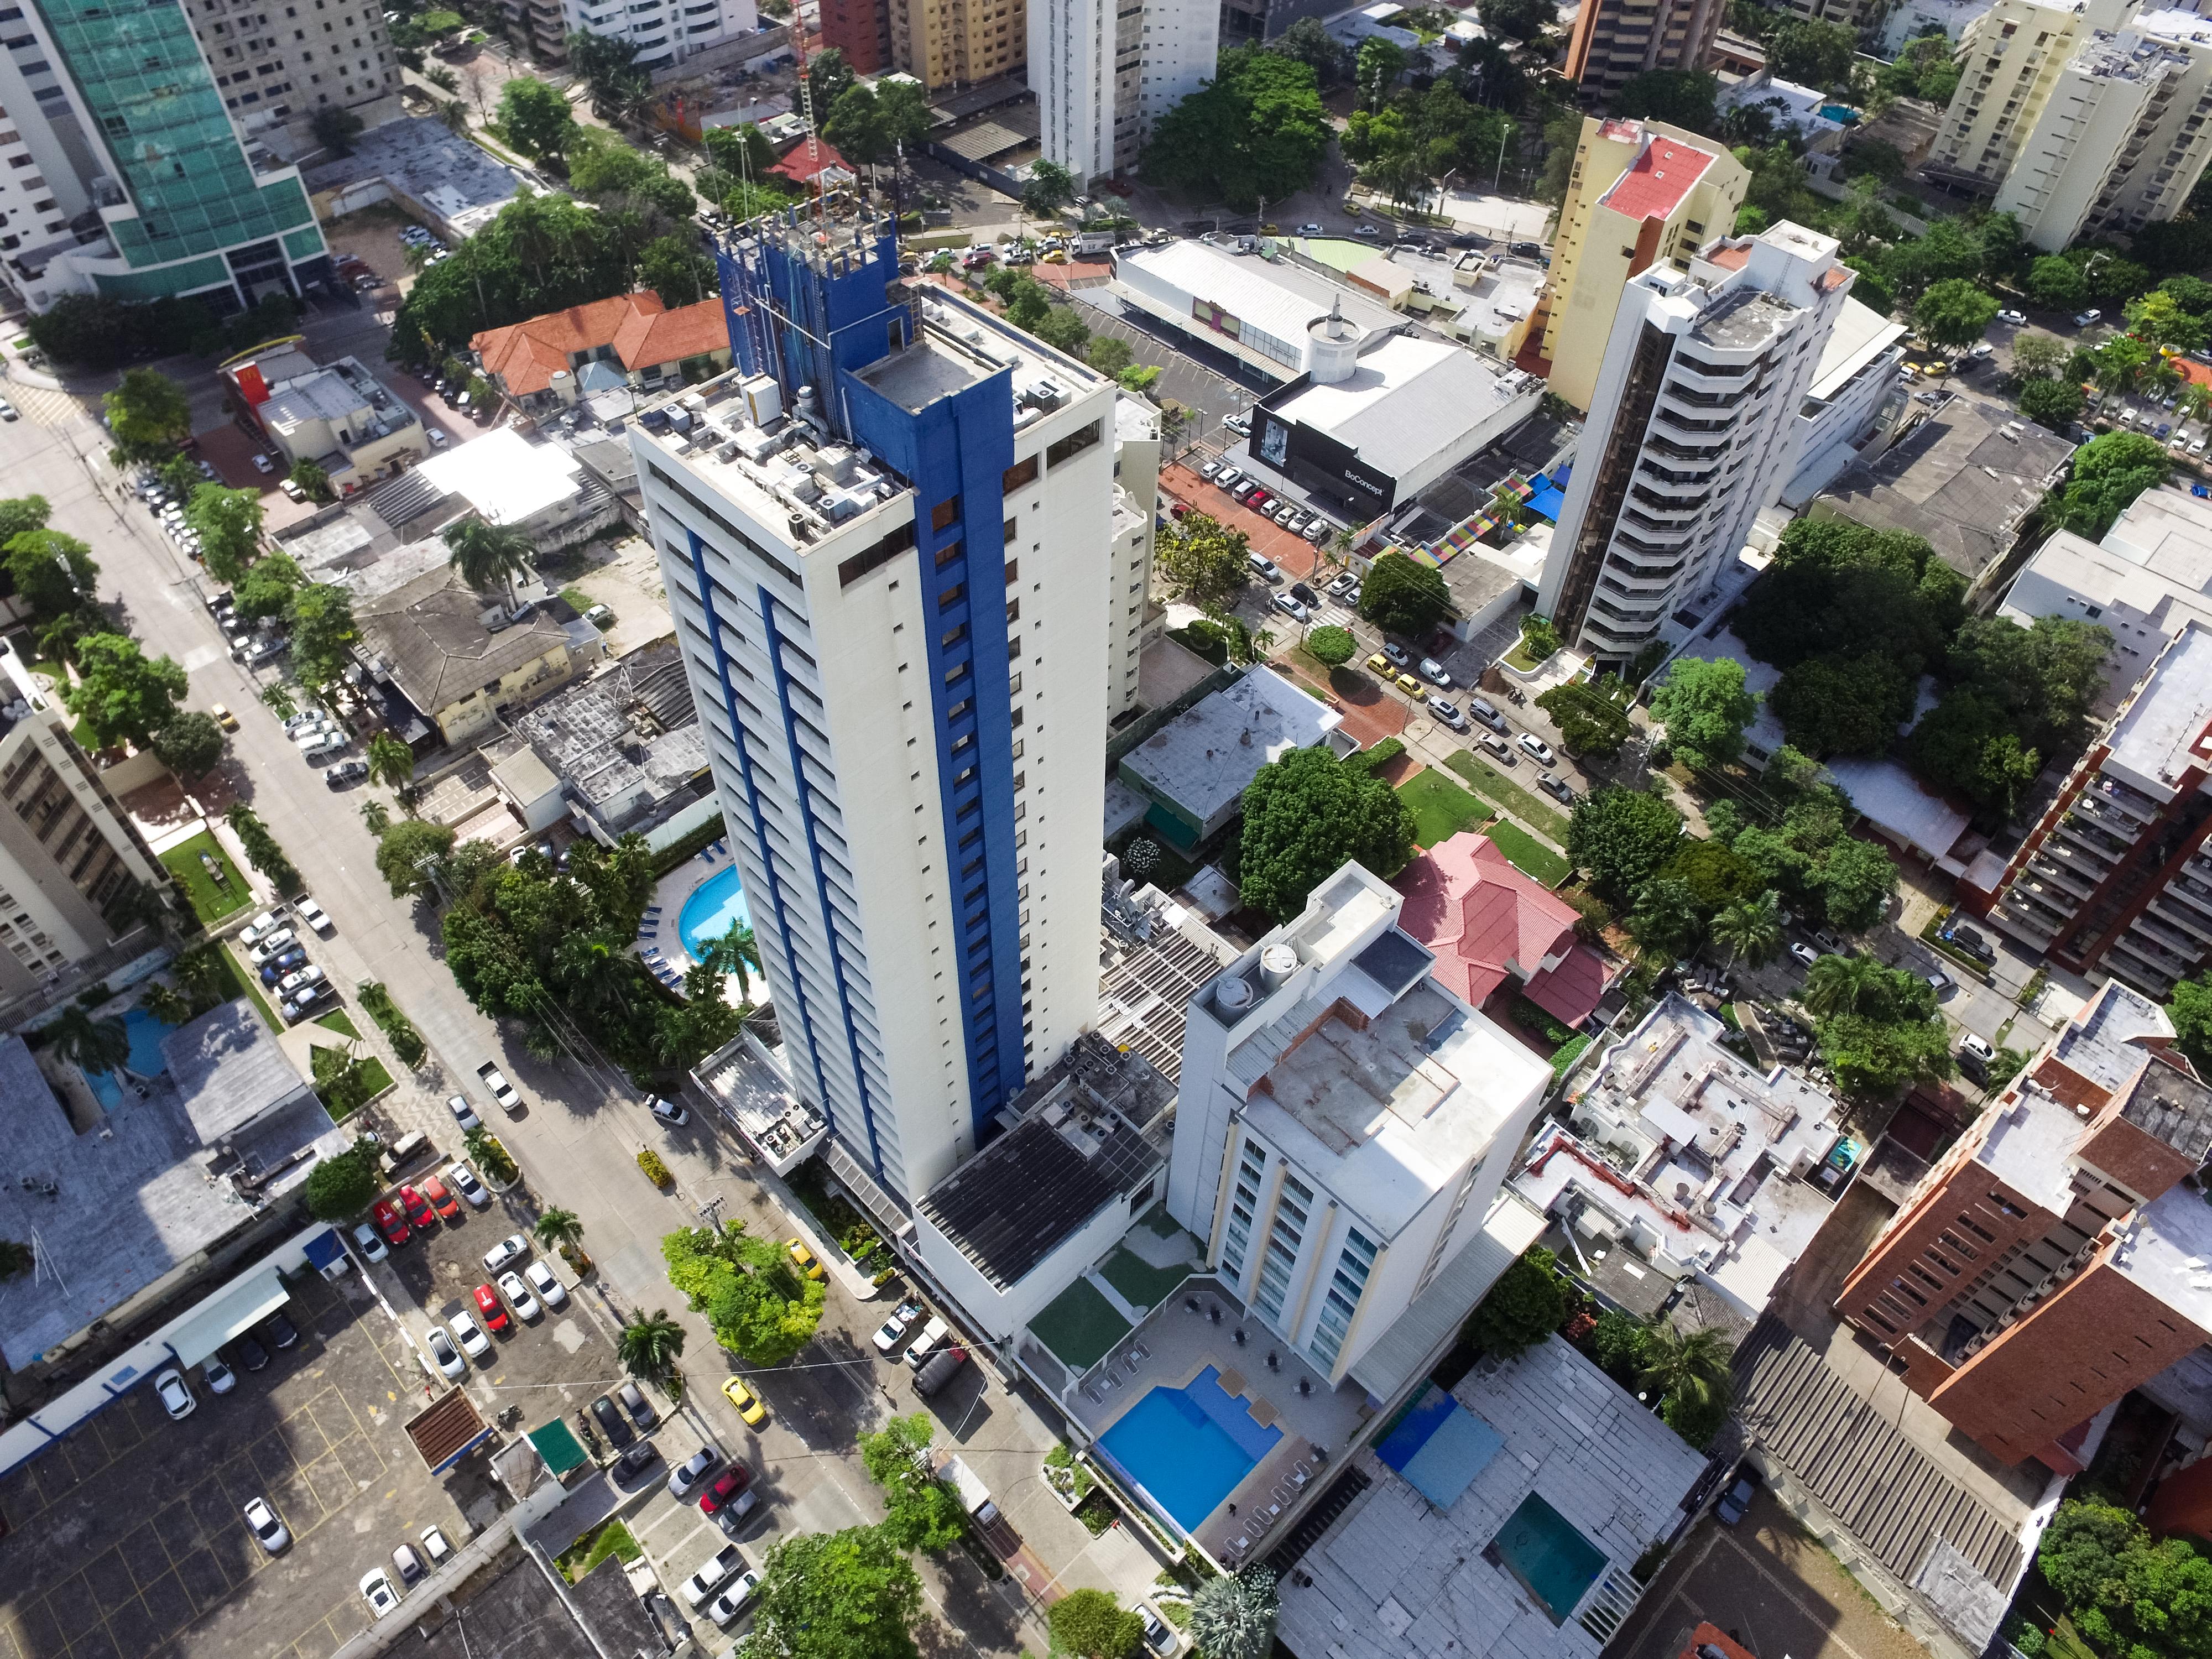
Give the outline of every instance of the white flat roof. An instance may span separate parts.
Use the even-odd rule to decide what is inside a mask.
[[[2170,794],[2177,779],[2191,766],[2203,764],[2208,726],[2212,726],[2212,629],[2192,619],[2166,649],[2148,679],[2116,721],[2108,739],[2112,763]]]
[[[1201,823],[1208,823],[1244,791],[1262,768],[1294,750],[1318,744],[1341,723],[1342,716],[1266,666],[1256,666],[1235,683],[1209,696],[1128,753],[1121,763],[1142,784]]]
[[[1328,314],[1333,302],[1340,302],[1342,313],[1362,329],[1364,338],[1397,328],[1404,319],[1376,300],[1282,260],[1271,263],[1254,255],[1235,255],[1214,245],[1194,240],[1181,240],[1157,248],[1135,249],[1117,256],[1118,264],[1133,267],[1155,280],[1181,289],[1196,301],[1205,301],[1293,346],[1303,347],[1308,325]]]
[[[1539,390],[1532,377],[1462,346],[1395,335],[1359,355],[1351,376],[1343,381],[1308,386],[1273,408],[1284,419],[1306,423],[1400,477],[1415,474],[1436,453],[1462,445],[1468,434],[1533,404]]]
[[[1887,319],[1848,295],[1822,351],[1808,394],[1816,398],[1829,399],[1860,372],[1909,332],[1905,325]]]
[[[1897,762],[1835,757],[1827,768],[1850,795],[1855,806],[1887,836],[1936,859],[1945,858],[1968,826],[1969,816],[1926,789]]]
[[[516,525],[576,495],[580,463],[557,444],[533,445],[512,428],[504,427],[425,460],[416,470],[441,489],[467,499],[489,523]]]

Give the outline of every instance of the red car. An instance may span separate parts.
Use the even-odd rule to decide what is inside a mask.
[[[421,1184],[423,1195],[435,1210],[439,1216],[448,1220],[458,1218],[460,1212],[459,1203],[441,1181],[434,1176],[424,1179]]]
[[[434,1218],[432,1208],[419,1191],[412,1186],[403,1186],[398,1190],[398,1197],[405,1210],[408,1219],[417,1229],[428,1229],[433,1223]]]
[[[713,1516],[744,1490],[750,1480],[750,1468],[741,1463],[732,1465],[702,1492],[699,1499],[699,1506],[703,1513]]]
[[[476,1287],[474,1298],[484,1325],[490,1331],[495,1333],[506,1330],[509,1323],[509,1317],[501,1298],[488,1283]]]
[[[380,1200],[372,1206],[372,1219],[388,1243],[395,1247],[405,1244],[411,1237],[411,1232],[398,1206],[388,1200]]]

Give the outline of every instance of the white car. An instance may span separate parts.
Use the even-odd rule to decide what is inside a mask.
[[[527,1288],[519,1274],[510,1272],[500,1276],[497,1285],[516,1317],[526,1322],[534,1322],[541,1316],[542,1309]]]
[[[1443,665],[1432,659],[1424,658],[1419,664],[1418,671],[1422,677],[1440,688],[1449,689],[1454,683],[1451,676]]]
[[[1961,1054],[1971,1054],[1985,1065],[1995,1059],[1996,1052],[1992,1044],[1978,1035],[1968,1033],[1961,1038],[1960,1047]]]
[[[359,1581],[358,1589],[371,1609],[373,1619],[380,1620],[397,1611],[400,1601],[386,1573],[380,1567],[369,1571]]]
[[[272,475],[276,470],[274,465],[267,455],[258,453],[252,457],[252,465],[257,471],[264,475]]]
[[[714,1599],[707,1608],[708,1613],[719,1628],[726,1629],[739,1618],[757,1588],[760,1579],[757,1571],[746,1570],[731,1586]]]
[[[1555,759],[1554,752],[1548,744],[1531,733],[1522,732],[1517,738],[1518,745],[1546,767],[1553,764]]]
[[[2090,308],[2074,319],[2075,325],[2078,327],[2087,327],[2101,320],[2101,312],[2095,308]]]
[[[167,1413],[174,1419],[183,1419],[196,1409],[197,1402],[178,1367],[170,1367],[158,1374],[154,1381],[156,1393]]]
[[[426,1333],[426,1341],[434,1361],[448,1380],[459,1381],[465,1374],[465,1364],[445,1331],[433,1325]]]
[[[647,1096],[646,1103],[653,1115],[664,1123],[672,1127],[680,1127],[689,1122],[688,1110],[679,1103],[658,1096]]]
[[[710,1445],[705,1447],[671,1471],[665,1484],[669,1495],[679,1502],[690,1497],[722,1461],[719,1449]]]
[[[732,1542],[725,1544],[716,1553],[708,1559],[681,1586],[680,1593],[688,1607],[696,1613],[730,1577],[745,1565],[740,1546]]]
[[[495,1275],[504,1271],[519,1260],[528,1254],[529,1247],[524,1234],[517,1233],[504,1239],[484,1255],[483,1261],[487,1273]]]
[[[339,729],[335,722],[325,719],[319,719],[303,725],[289,733],[295,744],[304,749],[331,736],[339,734]]]
[[[257,1496],[243,1505],[243,1514],[250,1529],[266,1553],[274,1557],[291,1543],[290,1534],[265,1498]]]
[[[258,969],[294,945],[297,937],[294,928],[284,927],[265,935],[248,951],[248,959],[252,966]]]
[[[481,1210],[488,1207],[490,1202],[490,1194],[471,1166],[464,1163],[453,1165],[447,1172],[447,1179],[453,1189],[473,1207]]]
[[[1796,960],[1809,970],[1819,960],[1820,953],[1813,947],[1802,942],[1792,942],[1789,947],[1789,953]]]
[[[354,1228],[353,1237],[356,1247],[366,1261],[374,1263],[387,1259],[390,1249],[374,1225],[368,1223],[361,1223]]]
[[[426,429],[427,441],[433,448],[444,448],[450,441],[447,434],[441,428],[428,426]]]
[[[319,904],[309,896],[303,896],[293,904],[296,918],[319,933],[328,934],[334,929],[334,923]]]
[[[532,1261],[524,1266],[523,1277],[549,1309],[557,1310],[566,1305],[568,1294],[547,1264],[541,1261]]]
[[[219,1395],[231,1392],[236,1386],[235,1374],[219,1352],[209,1357],[204,1364],[203,1370],[204,1379],[212,1394]]]
[[[283,976],[276,988],[280,995],[289,1000],[294,999],[308,987],[321,983],[325,976],[320,965],[310,964]]]
[[[919,1304],[909,1302],[899,1306],[873,1334],[872,1341],[879,1352],[889,1355],[896,1349],[921,1311]]]
[[[429,1566],[433,1571],[442,1565],[453,1553],[453,1547],[440,1528],[434,1524],[423,1528],[418,1534]]]
[[[272,910],[258,915],[252,922],[240,931],[238,938],[240,944],[251,947],[263,941],[280,928],[289,925],[287,917],[280,912]]]
[[[2014,309],[2002,309],[1997,313],[1998,320],[2017,325],[2025,325],[2027,319],[2024,313]]]
[[[447,1104],[459,1127],[465,1132],[482,1128],[482,1121],[464,1095],[457,1094],[448,1098]]]
[[[447,1322],[454,1337],[465,1354],[471,1359],[482,1358],[491,1352],[491,1345],[489,1338],[470,1314],[465,1311],[451,1316]]]
[[[343,733],[330,732],[320,735],[312,741],[301,745],[302,757],[311,763],[319,763],[341,751],[347,746],[349,740]]]

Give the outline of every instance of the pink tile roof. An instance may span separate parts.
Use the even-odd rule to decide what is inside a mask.
[[[856,171],[832,145],[817,138],[814,144],[815,154],[810,158],[808,144],[805,139],[767,170],[798,183],[804,184],[811,182],[822,173],[836,168],[849,177],[857,177]]]
[[[1522,983],[1530,1000],[1572,1027],[1593,1012],[1612,976],[1604,957],[1573,939],[1577,911],[1516,867],[1486,836],[1468,831],[1440,843],[1410,863],[1394,884],[1406,896],[1400,927],[1437,955],[1432,975],[1478,1008],[1510,977]],[[1555,968],[1542,968],[1546,957],[1564,953]]]
[[[1633,220],[1667,219],[1714,160],[1711,153],[1671,139],[1655,136],[1637,160],[1602,198],[1603,205]]]

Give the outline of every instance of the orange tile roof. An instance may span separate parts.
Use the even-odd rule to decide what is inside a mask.
[[[636,370],[729,348],[726,315],[719,298],[669,312],[652,292],[638,292],[553,312],[476,335],[470,343],[487,372],[498,377],[510,396],[520,397],[548,388],[556,372],[570,369],[573,357],[611,345],[625,369]]]
[[[857,171],[832,145],[817,138],[815,142],[816,155],[810,160],[807,143],[805,139],[767,170],[801,184],[810,183],[821,173],[835,168],[842,170],[849,176],[857,177]]]

